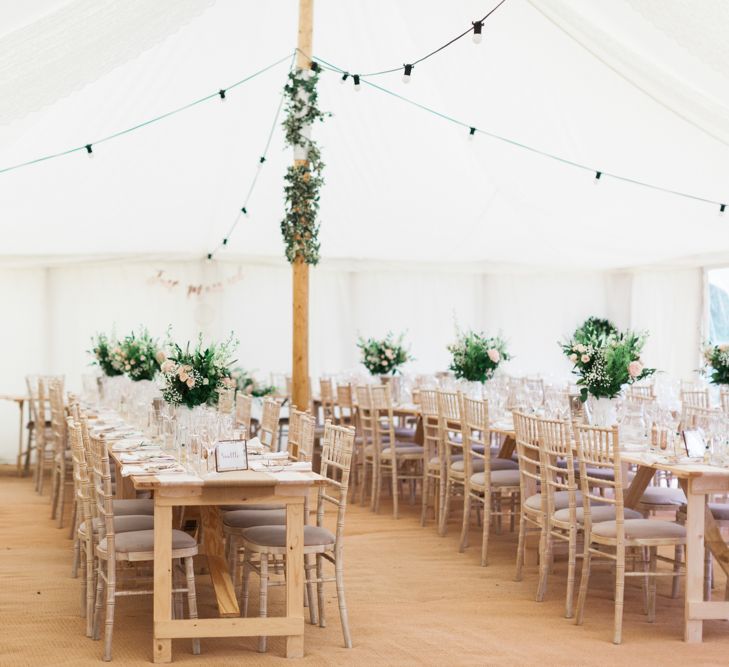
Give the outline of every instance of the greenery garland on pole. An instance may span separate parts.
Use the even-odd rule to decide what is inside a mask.
[[[319,260],[320,244],[318,240],[319,226],[316,221],[319,208],[319,191],[324,182],[322,172],[324,167],[318,145],[308,136],[314,122],[322,122],[329,114],[319,110],[317,88],[319,71],[298,69],[290,72],[288,81],[284,88],[286,99],[286,118],[283,123],[286,144],[294,148],[297,158],[294,165],[288,167],[285,177],[285,188],[286,211],[280,227],[286,244],[286,259],[292,264],[299,256],[307,264],[316,265]]]

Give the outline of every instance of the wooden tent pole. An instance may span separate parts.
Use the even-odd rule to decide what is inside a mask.
[[[309,266],[301,256],[297,256],[292,264],[293,296],[293,331],[292,360],[292,404],[303,410],[309,410],[310,400],[308,344],[309,330]],[[299,0],[299,18],[296,66],[302,70],[310,69],[310,54],[312,54],[313,32],[313,0]],[[294,160],[296,166],[306,165],[309,160]]]

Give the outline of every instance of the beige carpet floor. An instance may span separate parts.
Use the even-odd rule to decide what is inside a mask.
[[[623,645],[612,645],[612,606],[609,574],[599,572],[593,577],[584,626],[578,627],[564,617],[564,566],[558,562],[545,603],[535,603],[537,571],[529,567],[522,582],[513,582],[516,536],[506,533],[492,538],[491,565],[479,568],[477,548],[458,554],[456,521],[447,537],[439,538],[432,527],[420,528],[416,508],[406,507],[398,522],[383,510],[379,517],[355,505],[347,512],[346,582],[354,649],[344,650],[333,586],[328,589],[328,628],[306,626],[305,659],[288,661],[283,658],[282,640],[270,639],[268,655],[257,654],[255,639],[203,639],[201,657],[191,655],[189,641],[173,642],[173,659],[180,664],[213,665],[535,665],[726,665],[729,654],[729,621],[706,622],[703,645],[686,645],[682,640],[683,601],[669,599],[670,580],[660,580],[656,622],[650,625],[643,616],[640,588],[630,583],[626,598]],[[0,665],[99,665],[102,645],[83,637],[83,620],[78,616],[80,582],[70,577],[71,543],[48,517],[48,497],[40,498],[32,491],[32,482],[5,475],[0,478]],[[151,599],[128,598],[118,601],[114,642],[115,665],[148,665],[151,657]],[[201,615],[214,615],[209,578],[200,575],[197,588],[202,599]],[[272,591],[273,604],[282,600],[282,587]],[[479,544],[476,529],[471,542]]]

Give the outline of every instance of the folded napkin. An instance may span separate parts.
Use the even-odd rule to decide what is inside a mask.
[[[263,445],[258,437],[251,438],[247,442],[247,449],[250,453],[256,450],[263,450]]]
[[[150,450],[140,451],[120,454],[120,459],[122,463],[132,463],[146,461],[162,462],[175,460],[172,455],[163,453],[161,450],[156,451]]]
[[[156,464],[147,463],[139,464],[130,464],[122,466],[122,477],[145,475],[154,475],[170,473],[185,472],[185,468],[180,465],[173,462],[163,463]]]
[[[287,460],[289,455],[285,450],[281,452],[267,452],[262,454],[263,460]]]

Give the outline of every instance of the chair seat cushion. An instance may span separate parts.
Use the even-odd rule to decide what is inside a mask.
[[[413,447],[419,447],[418,445],[414,445],[412,442],[408,442],[396,441],[395,445],[397,449]],[[383,452],[390,449],[390,442],[386,440],[382,442],[382,447],[381,452]],[[370,444],[365,447],[365,453],[371,455],[374,451],[374,444]],[[420,448],[422,452],[422,447],[420,447]]]
[[[150,515],[123,515],[114,517],[114,531],[117,533],[132,531],[153,529],[154,525],[154,517]],[[97,517],[93,519],[93,527],[95,532],[101,531],[105,520]],[[86,529],[86,521],[79,525],[79,530],[85,534]]]
[[[686,532],[685,527],[674,522],[645,519],[632,519],[624,521],[626,539],[658,539],[662,538],[673,539],[685,538]],[[606,521],[593,525],[592,530],[592,535],[609,538],[615,538],[617,534],[616,521]]]
[[[286,525],[286,513],[285,509],[240,509],[238,510],[226,512],[223,516],[223,522],[225,526],[237,528],[247,528],[259,526]]]
[[[113,512],[115,516],[130,515],[154,515],[154,501],[151,499],[121,499],[113,501]]]
[[[681,489],[655,486],[646,488],[646,489],[639,502],[646,505],[674,505],[679,506],[686,503],[686,499],[685,495]]]
[[[718,520],[729,520],[729,503],[719,503],[711,502],[707,504],[711,511],[714,518]]]
[[[396,447],[395,449],[396,455],[406,455],[410,456],[417,455],[423,456],[424,452],[424,448],[419,445],[403,443],[396,443]],[[382,455],[392,455],[392,450],[389,446],[382,450]]]
[[[569,491],[556,491],[554,494],[554,506],[555,511],[569,507]],[[527,498],[524,504],[532,510],[541,510],[541,493],[537,493]],[[576,502],[579,506],[582,502],[582,496],[580,492],[576,492]]]
[[[615,521],[615,507],[611,505],[603,505],[601,506],[591,506],[591,518],[593,524],[606,521]],[[554,517],[557,521],[568,522],[570,519],[568,507],[555,512]],[[624,519],[642,519],[643,515],[639,512],[628,508],[624,508]],[[579,524],[583,523],[584,519],[584,507],[580,506],[576,508],[576,519]]]
[[[518,470],[518,462],[511,459],[505,459],[497,457],[493,457],[490,459],[492,471],[501,470],[509,470],[507,471]]]
[[[407,427],[395,427],[394,430],[396,439],[405,440],[410,440],[412,441],[415,435],[415,428]]]
[[[241,510],[274,510],[285,509],[285,505],[272,503],[266,504],[261,504],[228,505],[219,506],[221,511],[226,512]]]
[[[435,456],[430,459],[430,464],[435,465],[439,465],[440,463],[440,458],[439,456]],[[451,461],[462,461],[463,459],[463,455],[452,455],[451,457]]]
[[[491,483],[492,487],[519,486],[519,470],[492,470],[491,475]],[[483,486],[485,483],[485,472],[480,472],[471,476],[471,482],[478,485]]]
[[[249,528],[243,532],[243,537],[246,541],[259,546],[278,547],[284,547],[286,538],[286,526],[269,525]],[[315,526],[304,526],[304,546],[323,546],[335,543],[335,535],[327,529]]]
[[[137,530],[117,534],[114,539],[116,551],[121,553],[140,552],[153,552],[154,548],[154,530]],[[172,550],[193,548],[197,546],[197,542],[193,537],[182,531],[174,529],[172,531]],[[107,542],[106,537],[99,542],[99,549],[106,552]]]
[[[484,472],[484,460],[480,458],[473,458],[472,461],[472,469],[473,473]],[[454,460],[451,465],[451,470],[463,473],[465,469],[465,462],[462,456],[458,460]]]
[[[586,470],[587,476],[593,478],[603,480],[614,481],[614,471],[610,469],[606,468],[595,468],[587,467]]]

